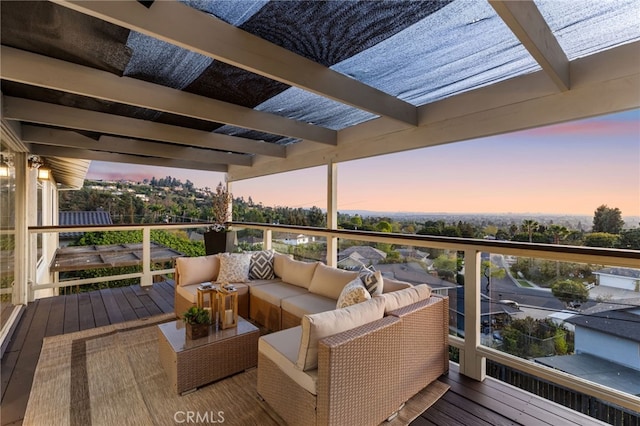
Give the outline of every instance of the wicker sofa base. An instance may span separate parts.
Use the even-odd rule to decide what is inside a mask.
[[[250,294],[249,299],[249,318],[259,324],[263,326],[270,331],[278,331],[282,329],[281,318],[281,308],[263,300]]]
[[[316,396],[303,389],[280,369],[275,363],[259,352],[258,357],[258,371],[257,390],[259,395],[290,425],[316,425]]]
[[[282,310],[281,315],[281,329],[283,330],[301,325],[302,318],[298,317],[295,315],[285,310]]]

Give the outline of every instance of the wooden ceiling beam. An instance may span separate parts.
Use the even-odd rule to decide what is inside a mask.
[[[227,124],[239,127],[331,145],[336,145],[337,131],[260,111],[131,78],[122,77],[103,71],[36,54],[2,45],[0,52],[2,59],[0,66],[1,79],[105,100],[208,121]]]
[[[570,89],[570,83],[569,60],[535,4],[532,0],[489,0],[490,4],[505,23],[561,91],[566,91]]]
[[[369,112],[413,125],[417,125],[417,108],[411,104],[358,81],[240,29],[219,19],[176,1],[156,1],[148,8],[136,1],[83,1],[53,0],[58,4],[97,18],[146,35],[266,77]]]
[[[286,158],[286,147],[281,145],[187,128],[144,120],[36,101],[20,98],[5,96],[3,100],[3,115],[5,119],[53,126],[129,137],[139,139],[145,139],[217,150]]]

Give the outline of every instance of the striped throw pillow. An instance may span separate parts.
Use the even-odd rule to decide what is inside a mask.
[[[359,273],[359,277],[364,285],[371,296],[382,294],[383,288],[383,280],[382,275],[380,271],[375,271],[364,266]]]

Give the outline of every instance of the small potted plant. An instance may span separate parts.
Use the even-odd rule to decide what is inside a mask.
[[[216,188],[216,192],[212,197],[212,211],[214,224],[210,228],[204,235],[205,249],[206,254],[209,255],[225,252],[227,240],[226,231],[226,223],[229,218],[229,210],[232,200],[232,195],[227,189],[225,185],[220,182]]]
[[[203,308],[193,306],[183,313],[183,320],[186,326],[186,332],[187,338],[196,339],[203,337],[208,336],[210,320],[209,312]]]

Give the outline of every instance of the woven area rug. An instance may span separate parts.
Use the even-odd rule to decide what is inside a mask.
[[[176,395],[171,389],[159,360],[155,324],[175,319],[172,314],[128,322],[45,339],[43,345],[24,419],[23,425],[168,425],[194,423],[204,424],[255,425],[276,425],[284,423],[257,395],[256,388],[257,369],[253,369],[220,381],[183,396]],[[448,389],[447,385],[436,381],[409,401],[394,421],[386,424],[394,426],[408,424],[442,396]]]

